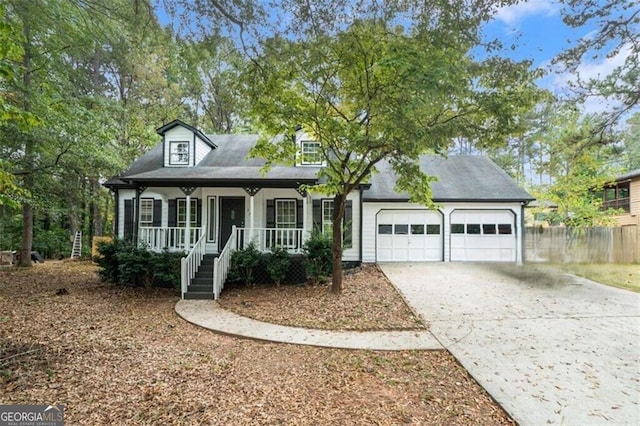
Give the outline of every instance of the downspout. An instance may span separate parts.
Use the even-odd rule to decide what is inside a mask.
[[[363,257],[363,196],[364,188],[360,185],[359,214],[359,259],[362,264]]]
[[[119,227],[119,208],[120,210],[119,201],[120,197],[119,196],[119,189],[115,188],[114,189],[114,222],[112,231],[112,235],[116,238],[120,238]]]
[[[521,237],[520,246],[521,256],[519,264],[523,265],[526,259],[525,252],[525,246],[526,248],[525,241],[526,236],[525,227],[525,206],[529,203],[525,201],[521,203],[520,227],[520,231]]]
[[[139,243],[139,223],[140,207],[139,209],[140,203],[140,194],[141,196],[139,184],[135,183],[135,212],[133,216],[134,221],[134,225],[133,234],[135,239],[134,241],[136,248]]]

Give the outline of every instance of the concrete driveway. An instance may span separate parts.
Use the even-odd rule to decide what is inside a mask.
[[[533,266],[525,268],[513,265],[451,263],[380,264],[383,271],[398,288],[413,308],[429,323],[433,334],[520,425],[560,424],[565,425],[640,425],[640,294],[608,287],[580,278],[563,274],[549,274]]]

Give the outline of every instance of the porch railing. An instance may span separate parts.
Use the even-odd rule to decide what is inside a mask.
[[[232,226],[232,232],[224,247],[220,252],[219,256],[214,261],[214,274],[213,278],[214,282],[213,285],[214,299],[217,300],[222,290],[228,274],[232,252],[238,248],[237,242],[238,234],[236,226]]]
[[[252,241],[259,251],[268,251],[273,247],[278,246],[284,248],[291,253],[301,253],[303,249],[303,245],[305,240],[304,230],[299,228],[237,228],[237,237],[239,248],[245,248]]]
[[[188,290],[188,286],[192,278],[194,278],[198,268],[202,262],[205,252],[205,244],[206,240],[204,234],[202,234],[186,257],[181,258],[181,284],[182,298]]]
[[[149,250],[156,251],[161,251],[164,249],[171,251],[179,251],[181,250],[190,251],[201,238],[204,234],[202,228],[198,227],[189,229],[189,245],[187,248],[186,241],[187,229],[182,227],[139,227],[139,243],[146,246]]]

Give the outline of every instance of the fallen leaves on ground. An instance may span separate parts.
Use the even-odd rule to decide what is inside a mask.
[[[66,424],[217,424],[252,425],[439,424],[453,425],[472,424],[498,425],[513,424],[500,408],[446,351],[353,351],[259,342],[215,334],[188,323],[175,315],[174,306],[179,294],[169,290],[112,287],[99,282],[92,264],[71,262],[48,262],[26,270],[0,270],[0,404],[64,404]]]
[[[375,264],[367,264],[346,271],[343,282],[343,292],[339,294],[330,293],[330,283],[311,285],[283,285],[277,288],[274,284],[250,286],[236,285],[225,288],[220,299],[221,306],[242,315],[259,320],[284,325],[333,330],[360,330],[425,329],[425,325],[421,321],[409,308],[393,286]]]

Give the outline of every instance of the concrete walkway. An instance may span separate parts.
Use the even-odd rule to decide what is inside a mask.
[[[192,323],[222,333],[242,337],[275,342],[298,344],[334,348],[376,350],[440,350],[444,349],[429,331],[334,331],[300,328],[276,325],[255,320],[241,316],[221,308],[217,302],[209,300],[180,300],[176,305],[175,309],[179,316]]]
[[[418,313],[431,324],[431,331],[438,339],[521,426],[551,424],[574,425],[640,425],[640,294],[601,285],[584,279],[562,274],[550,275],[539,270],[525,270],[515,265],[487,265],[456,263],[424,263],[420,264],[383,264],[382,269]]]

